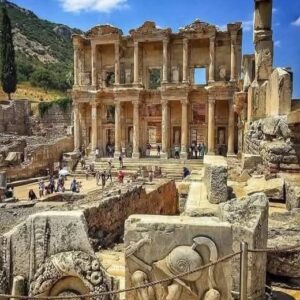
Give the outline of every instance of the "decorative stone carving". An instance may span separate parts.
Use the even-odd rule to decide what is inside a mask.
[[[226,67],[223,65],[219,67],[219,74],[220,80],[226,80]]]
[[[129,33],[133,38],[137,38],[142,37],[145,35],[153,35],[155,36],[160,35],[167,36],[171,34],[172,32],[171,28],[162,29],[157,27],[154,21],[145,21],[144,24],[136,29],[133,29],[129,31]]]
[[[195,20],[195,21],[188,25],[182,28],[180,28],[179,32],[184,33],[206,33],[216,31],[216,27],[200,20],[198,19]]]
[[[123,34],[122,30],[111,25],[100,25],[92,28],[86,33],[86,37],[90,37],[89,38],[93,37],[109,35],[115,34],[119,35],[123,35]]]
[[[78,251],[72,252],[63,252],[52,256],[46,259],[46,261],[39,266],[30,285],[29,296],[56,296],[68,291],[72,288],[73,292],[78,295],[86,293],[99,293],[111,290],[113,289],[113,283],[101,267],[97,258],[86,253]],[[82,287],[76,280],[71,286],[67,285],[65,288],[63,284],[57,289],[53,288],[58,285],[60,281],[69,276],[74,278],[79,278],[83,285]],[[55,294],[50,293],[52,290],[56,290]],[[113,296],[105,298],[108,299],[113,299]]]
[[[131,75],[131,69],[125,69],[125,82],[126,84],[130,84],[132,82]]]
[[[127,268],[126,277],[126,282],[127,286],[139,286],[145,283],[157,280],[161,280],[175,276],[185,272],[192,271],[210,262],[215,261],[219,258],[219,255],[224,255],[224,251],[230,251],[227,244],[223,244],[222,249],[218,247],[219,239],[214,232],[216,230],[224,230],[224,234],[231,240],[230,229],[226,227],[226,224],[222,224],[215,220],[208,221],[208,218],[202,218],[176,217],[168,218],[161,216],[148,216],[132,216],[126,221],[125,240],[125,244],[134,245],[138,245],[135,252],[131,251],[126,257],[126,264]],[[215,300],[224,299],[230,299],[230,289],[228,285],[220,281],[220,274],[228,274],[229,263],[225,263],[218,266],[196,271],[179,278],[165,282],[165,283],[135,292],[129,294],[127,299],[142,300],[176,300],[197,299],[206,300],[210,299]],[[151,239],[151,243],[145,242]],[[206,226],[202,227],[207,220]],[[190,233],[185,235],[186,230]],[[199,235],[199,232],[206,235]],[[136,232],[135,228],[140,228]],[[195,236],[192,240],[190,236]]]

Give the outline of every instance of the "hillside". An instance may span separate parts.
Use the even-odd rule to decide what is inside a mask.
[[[73,51],[71,39],[71,35],[80,31],[61,24],[53,23],[39,18],[32,12],[22,8],[8,1],[0,3],[0,10],[4,6],[6,6],[11,21],[14,34],[14,43],[16,51],[16,59],[18,71],[18,81],[23,82],[30,81],[32,85],[41,87],[46,89],[50,88],[64,91],[69,88],[72,84],[73,56]],[[0,29],[1,31],[2,22],[0,22]]]

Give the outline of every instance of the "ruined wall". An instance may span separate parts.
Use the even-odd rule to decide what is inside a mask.
[[[31,118],[31,130],[34,135],[38,135],[47,136],[52,139],[62,136],[65,136],[68,132],[68,127],[72,125],[72,107],[70,103],[65,109],[54,103],[42,116],[36,116]]]
[[[30,103],[26,100],[15,100],[2,104],[0,102],[0,132],[12,133],[15,134],[26,135],[30,134],[29,123],[30,107]]]
[[[60,161],[63,153],[72,151],[74,148],[73,136],[61,138],[53,142],[48,144],[36,145],[30,148],[25,148],[25,153],[26,161],[22,164],[18,166],[4,168],[3,170],[7,172],[7,177],[12,181],[35,176],[45,172],[48,167],[52,171],[54,167],[54,163]]]
[[[300,140],[297,138],[299,134],[295,131],[295,127],[288,125],[286,116],[278,116],[257,120],[250,125],[249,129],[245,134],[245,152],[250,154],[261,155],[264,164],[269,170],[274,172],[281,171],[300,172]]]
[[[128,190],[120,195],[107,196],[103,201],[101,201],[98,207],[87,208],[84,213],[89,227],[89,236],[95,239],[97,246],[104,247],[109,246],[123,236],[124,230],[124,222],[130,215],[139,213],[148,214],[175,215],[178,210],[178,197],[176,187],[174,181],[166,181],[153,191],[147,193],[142,185],[132,186],[128,186]],[[115,192],[110,190],[111,195]]]

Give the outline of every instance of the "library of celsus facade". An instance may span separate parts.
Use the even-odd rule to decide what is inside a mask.
[[[113,148],[115,157],[122,152],[128,157],[138,158],[146,155],[150,146],[156,151],[158,145],[161,150],[161,158],[173,157],[175,149],[180,149],[180,158],[187,158],[190,145],[206,144],[207,152],[232,155],[238,152],[238,133],[237,118],[234,111],[234,94],[239,91],[239,83],[242,61],[241,47],[242,43],[242,34],[241,23],[228,24],[226,31],[221,31],[215,26],[197,20],[191,24],[180,29],[176,34],[169,29],[162,29],[156,26],[154,22],[145,22],[141,27],[131,30],[126,37],[120,29],[107,25],[96,26],[83,35],[73,36],[74,50],[74,63],[75,79],[73,91],[75,151],[83,147],[93,152],[98,147],[102,156],[106,156],[108,148]]]

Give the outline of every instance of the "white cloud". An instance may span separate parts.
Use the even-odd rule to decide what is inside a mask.
[[[295,21],[291,23],[292,25],[296,26],[300,26],[300,15]]]
[[[272,10],[273,14],[277,13],[278,11],[278,9],[277,8],[273,8]]]
[[[282,41],[279,40],[275,41],[274,45],[276,46],[274,47],[281,47],[281,42]]]
[[[127,0],[59,0],[64,10],[68,12],[75,12],[88,11],[109,12],[115,9],[121,9],[127,7]]]
[[[217,25],[218,29],[222,31],[226,31],[227,29],[227,25],[226,24],[224,25]]]
[[[246,32],[252,31],[253,29],[253,20],[246,20],[248,21],[244,21],[242,22],[243,28],[243,30]]]

